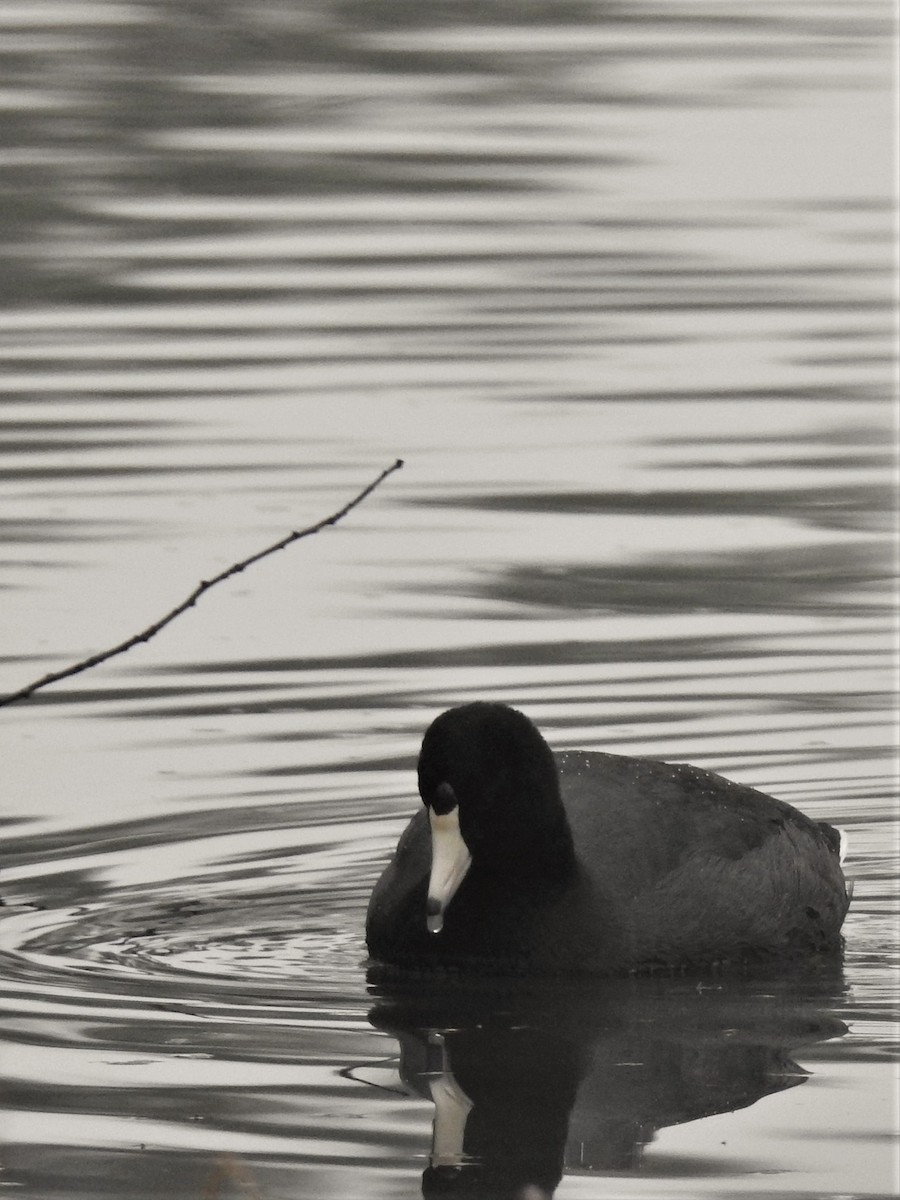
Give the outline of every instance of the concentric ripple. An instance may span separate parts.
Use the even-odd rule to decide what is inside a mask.
[[[2,1004],[6,1011],[67,1013],[86,1004],[125,1005],[132,1015],[157,1014],[161,1003],[202,1007],[287,1004],[299,1013],[324,1006],[361,1015],[365,995],[363,922],[366,897],[377,866],[379,840],[357,831],[338,852],[334,846],[300,846],[293,864],[285,851],[283,831],[270,831],[271,850],[259,850],[259,833],[252,836],[253,875],[246,870],[247,836],[218,837],[167,847],[174,877],[162,882],[152,859],[159,856],[159,847],[111,853],[94,857],[89,879],[74,869],[74,857],[45,864],[47,875],[29,881],[29,899],[18,899],[14,871],[0,930],[0,945],[5,983]],[[39,898],[72,886],[73,875],[84,893],[73,903],[45,906]],[[125,875],[127,871],[147,879],[142,884],[97,883]],[[186,849],[197,870],[183,875]]]

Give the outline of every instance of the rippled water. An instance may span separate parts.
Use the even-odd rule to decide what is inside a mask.
[[[895,1190],[897,944],[894,648],[891,11],[885,3],[687,4],[464,4],[438,9],[392,3],[0,3],[3,230],[0,404],[3,691],[125,639],[180,602],[201,579],[337,509],[399,455],[407,464],[346,520],[229,580],[147,645],[4,710],[0,929],[1,1185],[30,1198],[415,1197],[454,1167],[454,1078],[471,1103],[466,1146],[488,1185],[565,1170],[558,1197],[890,1196]],[[450,703],[489,695],[524,707],[553,743],[690,760],[776,794],[849,829],[855,890],[843,972],[788,979],[644,980],[605,988],[399,996],[366,977],[361,925],[368,891],[415,800],[413,762],[424,725]]]

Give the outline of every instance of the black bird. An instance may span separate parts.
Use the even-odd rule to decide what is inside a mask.
[[[365,925],[369,953],[376,962],[404,968],[489,973],[616,975],[655,970],[709,969],[760,962],[790,962],[838,952],[850,894],[841,867],[841,832],[765,794],[694,766],[578,750],[553,753],[533,723],[521,713],[502,704],[478,702],[447,710],[426,730],[417,767],[423,808],[410,821],[371,896]]]

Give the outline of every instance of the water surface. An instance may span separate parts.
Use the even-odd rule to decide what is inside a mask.
[[[292,547],[214,590],[154,641],[3,712],[2,989],[3,1184],[30,1198],[416,1197],[428,1172],[455,1170],[451,1076],[475,1105],[469,1136],[479,1166],[516,1176],[494,1135],[515,1127],[535,1179],[552,1158],[564,1171],[558,1197],[890,1196],[895,1190],[897,954],[894,648],[891,11],[883,3],[755,4],[737,14],[706,5],[461,5],[443,12],[390,3],[0,3],[3,229],[0,403],[1,681],[4,691],[121,640],[173,608],[203,578],[337,509],[399,455],[407,465],[338,527]],[[366,896],[415,801],[413,766],[422,729],[445,706],[486,696],[524,707],[556,748],[578,746],[692,761],[778,795],[849,830],[854,891],[843,970],[787,979],[633,981],[596,992],[403,998],[367,981],[361,932]],[[503,1080],[500,1110],[485,1101],[485,1078]],[[435,1132],[434,1081],[451,1103]]]

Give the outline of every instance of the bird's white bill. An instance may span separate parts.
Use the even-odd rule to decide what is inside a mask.
[[[471,864],[471,856],[460,831],[458,804],[446,813],[440,815],[429,809],[431,829],[432,859],[427,902],[427,927],[430,933],[439,933],[443,926],[444,911],[458,889]]]

